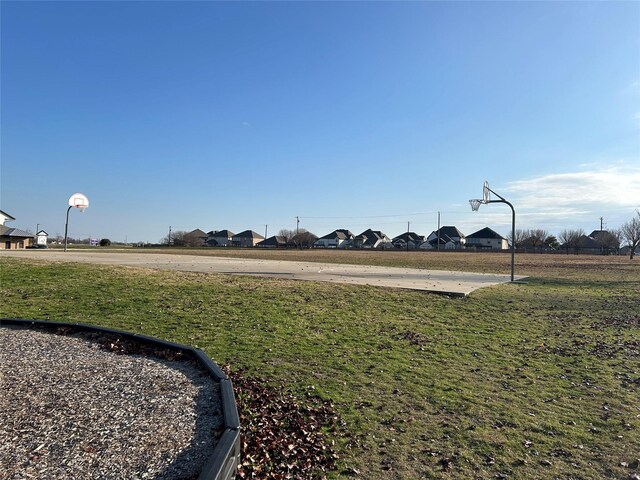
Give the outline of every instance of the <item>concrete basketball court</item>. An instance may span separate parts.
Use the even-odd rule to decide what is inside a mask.
[[[4,257],[27,258],[60,262],[74,262],[125,266],[157,269],[220,274],[242,275],[340,283],[418,290],[454,296],[467,296],[476,289],[509,282],[511,277],[507,275],[371,266],[238,258],[192,255],[140,253],[96,252],[43,250],[0,250],[0,255]],[[516,279],[526,278],[517,275]]]

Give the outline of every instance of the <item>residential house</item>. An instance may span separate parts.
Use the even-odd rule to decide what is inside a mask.
[[[464,247],[465,243],[465,237],[463,233],[454,226],[442,226],[439,230],[433,231],[427,238],[428,241],[434,249],[438,249],[438,239],[440,239],[439,249],[443,249],[443,245],[447,250],[456,249],[460,249]]]
[[[287,248],[287,238],[280,236],[272,236],[268,238],[257,243],[255,247],[270,248]]]
[[[418,248],[426,241],[426,237],[418,234],[414,232],[406,232],[402,234],[397,236],[392,239],[392,243],[394,247],[399,249],[414,250]]]
[[[4,225],[0,225],[0,249],[23,249],[30,245],[33,239],[33,235],[17,228],[11,228]]]
[[[194,230],[187,233],[183,236],[182,240],[185,246],[197,247],[206,245],[207,234],[198,228]]]
[[[460,249],[461,245],[460,241],[453,240],[447,235],[442,234],[439,238],[437,237],[433,238],[431,241],[427,240],[420,245],[420,249],[437,250],[453,250]]]
[[[234,233],[228,230],[221,230],[219,231],[211,231],[206,234],[207,235],[206,244],[209,246],[220,246],[222,247],[231,246]]]
[[[620,246],[620,242],[618,237],[610,232],[605,230],[595,230],[588,236],[593,239],[600,244],[601,253],[605,254],[618,253]]]
[[[509,250],[508,240],[490,228],[486,227],[470,235],[466,236],[466,243],[465,241],[466,248],[474,248],[480,250]]]
[[[232,237],[232,245],[239,247],[254,247],[258,243],[264,239],[264,237],[256,232],[251,230],[246,230],[237,234]]]
[[[363,232],[354,238],[350,245],[354,248],[370,249],[387,248],[392,246],[391,239],[382,232],[380,231],[375,231],[371,229],[368,229]]]
[[[582,253],[587,254],[598,254],[602,253],[602,244],[590,236],[582,235],[571,242],[567,242],[563,244],[558,248],[561,250],[566,250],[568,254],[570,250],[571,251],[576,254]]]
[[[324,236],[317,239],[313,244],[314,248],[343,248],[354,239],[354,234],[346,229],[338,229]]]

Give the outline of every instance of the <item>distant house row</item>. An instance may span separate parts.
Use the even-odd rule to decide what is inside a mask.
[[[391,239],[382,232],[369,229],[356,236],[347,229],[338,229],[318,239],[313,246],[317,248],[333,248],[344,249],[349,248],[378,249],[439,250],[457,250],[468,248],[495,250],[505,250],[509,248],[507,239],[488,227],[482,229],[466,237],[456,226],[444,226],[425,237],[414,232],[406,232]]]
[[[319,238],[307,231],[302,238],[287,239],[276,235],[266,238],[251,229],[236,234],[226,229],[206,232],[198,229],[186,234],[185,238],[192,245],[219,247],[245,247],[284,248],[294,246],[300,246],[310,248],[345,249],[390,249],[413,250],[459,250],[467,248],[487,250],[507,250],[509,246],[507,239],[488,227],[482,229],[466,237],[456,226],[444,226],[427,236],[420,235],[414,232],[406,232],[391,239],[383,231],[368,229],[357,235],[346,229],[337,229]]]

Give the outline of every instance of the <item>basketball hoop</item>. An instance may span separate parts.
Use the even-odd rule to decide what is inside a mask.
[[[474,212],[478,211],[481,204],[484,203],[482,200],[476,199],[471,199],[473,200],[469,200],[471,207]]]
[[[80,193],[74,193],[69,199],[68,203],[70,207],[74,207],[79,209],[82,213],[89,205],[89,200],[84,194]]]
[[[67,235],[68,229],[69,213],[72,208],[77,208],[82,214],[89,205],[89,200],[84,194],[80,193],[75,193],[68,199],[68,205],[66,217],[65,230],[64,251],[67,252]]]

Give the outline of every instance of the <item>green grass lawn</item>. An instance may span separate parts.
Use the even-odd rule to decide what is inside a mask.
[[[619,268],[583,268],[557,256],[552,268],[530,267],[535,276],[525,285],[505,285],[478,290],[466,299],[455,299],[419,292],[345,285],[57,263],[0,258],[0,316],[88,323],[133,331],[200,347],[219,364],[272,380],[274,386],[289,388],[303,399],[310,387],[323,398],[331,400],[345,425],[335,439],[340,467],[329,478],[538,478],[625,479],[640,471],[629,467],[640,454],[640,267],[619,260]]]

